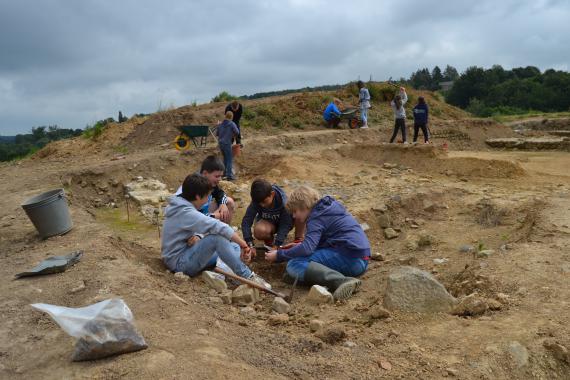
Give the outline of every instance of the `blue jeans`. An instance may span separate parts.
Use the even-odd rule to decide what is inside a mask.
[[[177,264],[176,271],[184,273],[192,277],[196,276],[205,269],[215,266],[218,255],[223,262],[227,264],[236,274],[242,277],[249,278],[253,272],[240,260],[240,248],[237,244],[230,241],[220,235],[207,235],[192,246],[187,248]]]
[[[221,152],[222,152],[224,165],[225,167],[225,171],[224,176],[229,178],[233,178],[233,173],[232,168],[233,162],[232,147],[231,143],[219,143],[219,147]]]
[[[364,273],[368,266],[368,261],[363,259],[348,257],[337,252],[336,250],[328,248],[321,249],[318,249],[310,256],[296,258],[289,260],[286,269],[287,273],[293,278],[298,277],[299,281],[304,281],[304,276],[310,262],[316,262],[326,266],[346,276],[353,277],[359,276]]]
[[[361,118],[363,125],[366,125],[367,123],[368,112],[368,108],[366,107],[360,107]]]

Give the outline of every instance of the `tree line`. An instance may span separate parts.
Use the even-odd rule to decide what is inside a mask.
[[[50,142],[81,135],[84,131],[80,129],[66,129],[60,128],[56,125],[50,126],[41,126],[32,128],[32,132],[28,134],[19,134],[15,136],[0,137],[0,161],[8,161],[29,155],[42,148]]]

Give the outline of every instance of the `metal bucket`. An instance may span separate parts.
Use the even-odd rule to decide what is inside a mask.
[[[33,197],[27,200],[21,205],[39,233],[40,237],[44,239],[56,235],[62,235],[71,230],[73,226],[66,198],[63,189],[55,189]]]

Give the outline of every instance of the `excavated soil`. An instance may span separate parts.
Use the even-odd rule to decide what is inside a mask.
[[[188,173],[195,171],[205,156],[216,151],[215,146],[181,155],[169,145],[176,133],[166,114],[151,116],[138,126],[112,126],[96,141],[68,141],[46,148],[51,153],[0,166],[0,214],[0,285],[0,377],[8,379],[116,379],[213,379],[222,378],[253,379],[295,378],[302,379],[454,378],[467,379],[568,379],[570,364],[556,344],[570,348],[570,229],[569,224],[570,196],[569,156],[559,153],[494,152],[483,146],[487,137],[510,137],[504,128],[467,119],[447,120],[444,128],[463,139],[436,137],[434,145],[385,145],[392,125],[389,119],[373,124],[371,130],[324,130],[315,125],[305,130],[290,128],[246,129],[243,154],[235,160],[239,181],[222,185],[240,207],[231,225],[238,226],[248,202],[249,185],[254,177],[264,176],[290,190],[300,184],[309,184],[339,199],[368,229],[366,233],[379,260],[372,260],[361,291],[347,302],[318,306],[304,302],[308,289],[297,288],[288,320],[277,323],[271,319],[271,296],[267,296],[246,314],[238,306],[226,305],[199,279],[180,278],[167,271],[161,261],[157,227],[135,212],[132,203],[128,222],[123,187],[137,177],[159,179],[173,191]],[[74,339],[66,335],[48,316],[29,307],[35,301],[78,308],[111,297],[122,297],[134,314],[136,324],[149,346],[147,350],[92,362],[71,363]],[[393,311],[379,318],[388,273],[405,264],[431,272],[456,297],[476,293],[495,304],[481,315],[466,317],[443,314],[426,315]],[[19,205],[28,197],[56,187],[65,187],[75,228],[64,236],[41,240]],[[81,249],[85,251],[83,260],[64,273],[14,281],[14,275],[48,257]],[[281,281],[283,264],[270,266],[259,257],[251,266],[282,292],[291,288]],[[192,110],[195,120],[216,119],[220,104]],[[387,241],[382,230],[387,218],[399,236]],[[313,319],[322,320],[326,330],[313,334],[308,326]],[[494,250],[489,256],[477,255],[478,250]],[[472,246],[475,252],[460,252],[463,245]]]

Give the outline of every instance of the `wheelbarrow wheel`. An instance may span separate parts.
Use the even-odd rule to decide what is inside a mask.
[[[190,139],[187,135],[183,134],[180,134],[175,138],[174,143],[175,148],[179,151],[185,151],[189,149],[190,147]]]

